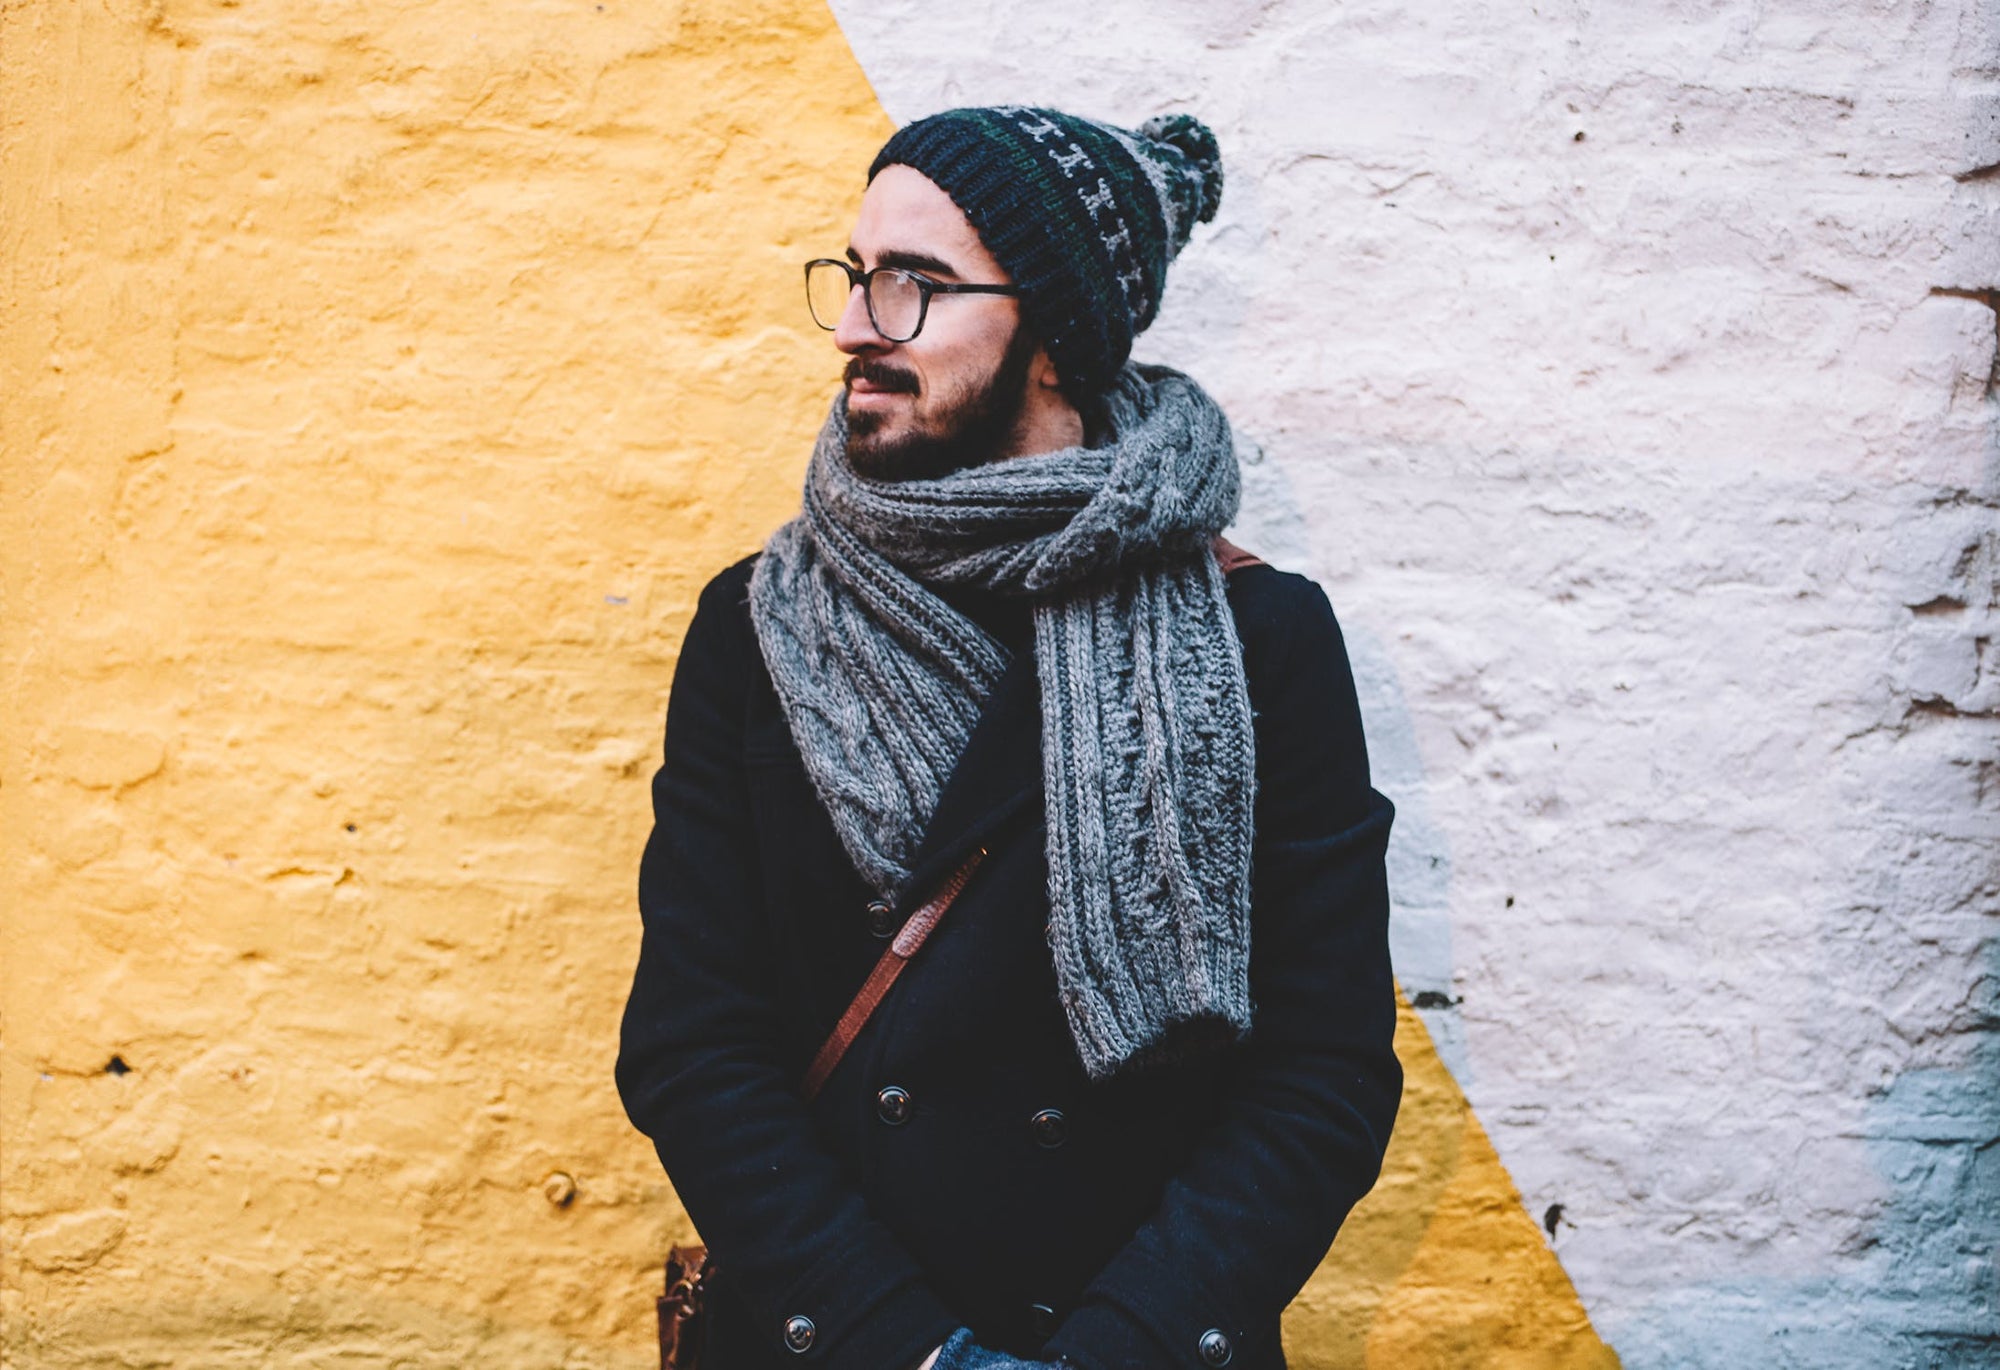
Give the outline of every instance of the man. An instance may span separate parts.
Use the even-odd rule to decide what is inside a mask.
[[[645,938],[624,1025],[618,1084],[718,1264],[706,1291],[702,1360],[708,1370],[763,1370],[812,1363],[855,1370],[1283,1366],[1278,1319],[1377,1172],[1399,1095],[1383,863],[1391,810],[1370,788],[1358,709],[1338,629],[1321,590],[1214,542],[1238,506],[1238,473],[1226,418],[1186,376],[1127,363],[1133,337],[1155,316],[1169,259],[1215,211],[1222,179],[1213,135],[1187,115],[1124,131],[1049,110],[954,110],[903,128],[877,156],[845,256],[808,266],[809,304],[850,361],[809,466],[802,514],[704,591],[677,667],[640,886]],[[830,1074],[807,1074],[888,943],[902,945],[947,909]]]

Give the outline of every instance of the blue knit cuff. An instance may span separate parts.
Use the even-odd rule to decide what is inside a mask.
[[[970,1330],[961,1328],[944,1345],[932,1370],[1056,1370],[1057,1362],[1028,1361],[982,1347],[974,1339]]]

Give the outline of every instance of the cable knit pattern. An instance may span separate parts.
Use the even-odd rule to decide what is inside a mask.
[[[1105,398],[1111,435],[1105,444],[995,462],[929,481],[879,482],[857,476],[847,461],[845,395],[837,398],[811,457],[802,514],[773,535],[751,576],[751,609],[760,647],[808,772],[856,868],[879,892],[898,896],[945,783],[1008,660],[1004,647],[927,587],[964,584],[1031,598],[1040,695],[1052,951],[1063,1003],[1083,1066],[1098,1078],[1162,1048],[1175,1025],[1211,1021],[1240,1036],[1249,1030],[1249,898],[1255,755],[1241,649],[1210,540],[1237,512],[1240,475],[1226,416],[1193,380],[1166,368],[1127,364]]]

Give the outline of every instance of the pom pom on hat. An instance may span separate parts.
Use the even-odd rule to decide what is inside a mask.
[[[1137,130],[1141,135],[1157,143],[1163,143],[1181,153],[1194,175],[1182,178],[1193,182],[1191,221],[1211,222],[1218,211],[1223,189],[1223,173],[1219,146],[1212,130],[1192,114],[1175,113],[1150,118]]]

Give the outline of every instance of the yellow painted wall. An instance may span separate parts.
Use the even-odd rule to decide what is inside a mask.
[[[1407,1074],[1398,1120],[1379,1184],[1352,1213],[1332,1251],[1286,1314],[1285,1339],[1293,1370],[1401,1370],[1479,1366],[1507,1370],[1562,1366],[1565,1370],[1615,1370],[1619,1360],[1596,1336],[1572,1288],[1415,1013],[1399,996],[1396,1050]]]
[[[836,358],[800,315],[796,262],[843,241],[867,157],[890,128],[826,12],[810,0],[536,0],[503,6],[456,0],[55,0],[0,8],[0,916],[0,1356],[8,1366],[646,1366],[657,1256],[688,1229],[645,1143],[627,1129],[609,1080],[617,1019],[637,941],[632,886],[675,645],[701,583],[786,516]],[[1287,1324],[1300,1365],[1604,1364],[1573,1295],[1413,1019],[1405,1019],[1413,1086],[1389,1172]]]

